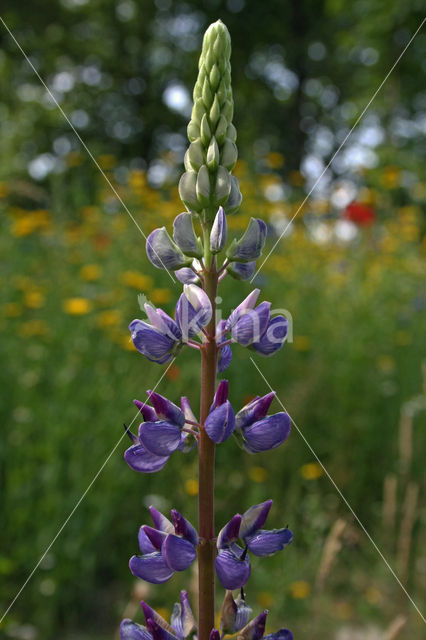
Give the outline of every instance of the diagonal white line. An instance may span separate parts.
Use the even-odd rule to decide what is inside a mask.
[[[350,511],[360,527],[375,549],[411,603],[426,625],[426,620],[419,608],[412,598],[395,572],[361,521],[348,501],[343,494],[306,438],[298,426],[294,421],[277,395],[276,398],[282,408],[289,416],[293,425],[318,463],[337,492],[342,500]],[[270,390],[270,392],[274,390],[252,357],[250,355],[250,360]]]
[[[426,20],[426,16],[415,32],[382,81],[346,136],[318,178],[288,223],[259,267],[249,282],[252,283],[283,237],[298,214],[304,206],[319,183],[357,126],[382,88],[421,29]]]
[[[147,240],[147,237],[134,217],[120,196],[112,183],[101,167],[96,159],[74,126],[48,86],[39,73],[1,16],[0,20],[6,30],[39,80],[57,107],[63,117],[85,150],[96,167],[99,171],[110,188],[145,240]],[[177,282],[173,275],[165,266],[161,258],[156,251],[154,247],[150,244],[151,248],[156,255],[173,282]]]
[[[116,443],[111,451],[75,505],[40,558],[27,578],[17,593],[0,619],[0,626],[3,621],[18,599],[29,582],[52,547],[80,505],[90,490],[105,467],[115,452],[120,443],[127,434],[125,431]],[[175,360],[175,357],[173,359],[162,374],[153,389],[154,392],[160,384]],[[140,414],[139,410],[129,425],[129,429]],[[146,402],[142,405],[145,406]]]

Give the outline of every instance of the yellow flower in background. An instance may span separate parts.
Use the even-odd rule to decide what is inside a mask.
[[[116,159],[114,155],[110,154],[103,154],[98,156],[97,160],[100,166],[103,170],[109,170],[113,168],[116,164]]]
[[[408,331],[402,330],[400,330],[395,333],[395,344],[399,346],[406,346],[410,344],[411,344],[412,340],[411,336]]]
[[[334,607],[336,612],[337,617],[344,620],[347,620],[353,617],[354,613],[352,606],[349,603],[342,601],[340,602],[335,603]]]
[[[296,599],[305,599],[310,595],[311,591],[311,587],[309,583],[302,580],[291,583],[290,588],[290,592],[292,597]]]
[[[169,302],[172,298],[172,294],[170,290],[165,288],[160,288],[156,289],[153,289],[150,294],[150,299],[153,303],[158,304],[163,304]]]
[[[275,169],[281,168],[284,164],[285,160],[283,155],[281,153],[277,152],[270,152],[266,157],[266,163],[270,168]]]
[[[293,345],[296,350],[301,352],[308,351],[310,348],[310,341],[309,337],[301,335],[299,335],[294,337]]]
[[[378,370],[384,373],[389,373],[394,371],[396,367],[395,359],[388,355],[382,355],[377,358],[376,362]]]
[[[10,302],[5,304],[4,304],[3,308],[5,317],[13,318],[22,315],[22,306],[18,303],[14,302]]]
[[[198,495],[198,480],[196,479],[191,478],[187,480],[186,481],[184,485],[184,489],[187,494],[191,496],[195,496]]]
[[[3,198],[7,196],[9,192],[9,189],[5,182],[0,182],[0,198]]]
[[[114,327],[122,323],[122,315],[119,311],[115,310],[105,310],[107,311],[100,312],[97,317],[96,321],[98,325],[102,328],[110,327]]]
[[[24,296],[24,302],[27,307],[34,309],[40,308],[44,305],[45,297],[41,291],[35,290],[31,290],[26,292]]]
[[[98,222],[102,219],[102,214],[98,206],[88,205],[80,208],[80,212],[81,216],[85,219],[85,222]]]
[[[102,274],[102,269],[99,265],[95,264],[88,264],[81,267],[80,272],[80,277],[84,280],[89,282],[98,280]]]
[[[80,166],[84,161],[84,155],[79,151],[72,151],[67,154],[66,159],[68,166],[73,167]]]
[[[254,466],[249,468],[248,474],[250,478],[253,482],[259,483],[263,483],[267,480],[268,476],[268,474],[267,470],[262,467],[258,466]]]
[[[400,168],[396,166],[389,166],[384,168],[380,179],[381,183],[384,188],[393,189],[399,186],[401,178],[401,173],[402,173]]]
[[[323,470],[320,464],[316,462],[311,462],[313,463],[308,463],[303,465],[300,469],[300,473],[303,478],[309,480],[317,479],[322,476]]]
[[[121,281],[126,285],[134,288],[140,290],[146,290],[152,287],[153,281],[151,277],[140,273],[136,271],[129,271],[122,272]]]
[[[44,210],[33,210],[20,213],[13,221],[11,229],[11,233],[16,237],[21,237],[29,235],[37,231],[48,228],[50,224],[50,216],[48,211]]]
[[[364,595],[366,600],[371,604],[378,604],[382,599],[382,595],[380,591],[375,587],[369,587],[365,590]]]
[[[93,306],[91,300],[81,297],[75,297],[63,300],[63,309],[67,314],[72,315],[84,315],[88,313],[92,310]]]
[[[305,181],[305,179],[303,175],[300,171],[291,171],[289,175],[289,180],[292,185],[297,186],[303,186]]]
[[[276,599],[274,595],[271,592],[267,591],[263,591],[258,594],[258,595],[256,599],[258,604],[262,607],[268,609],[275,603]]]
[[[41,320],[32,320],[21,324],[19,328],[19,334],[24,337],[41,336],[46,335],[49,330],[48,326]]]

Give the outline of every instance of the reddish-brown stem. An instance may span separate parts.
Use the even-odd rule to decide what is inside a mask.
[[[199,444],[199,533],[201,541],[198,547],[199,599],[198,640],[209,640],[209,635],[214,626],[214,571],[215,549],[214,508],[214,474],[215,444],[208,436],[203,426],[207,416],[214,397],[216,383],[217,353],[215,337],[205,341],[201,350],[201,400],[200,419],[201,425]],[[205,274],[204,288],[210,300],[213,312],[211,321],[207,328],[207,333],[211,336],[215,336],[215,312],[218,277],[213,259],[210,268]]]

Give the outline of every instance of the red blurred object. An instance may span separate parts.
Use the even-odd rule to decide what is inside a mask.
[[[369,226],[373,224],[375,220],[376,216],[375,210],[368,205],[364,204],[354,201],[346,207],[343,216],[346,219],[360,226]]]

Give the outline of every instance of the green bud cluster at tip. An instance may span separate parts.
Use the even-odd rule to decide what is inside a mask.
[[[187,131],[190,144],[184,159],[186,172],[182,175],[179,185],[180,198],[190,212],[201,213],[204,209],[206,221],[211,222],[219,206],[223,206],[227,214],[234,213],[239,207],[242,201],[238,180],[230,174],[236,163],[238,154],[235,142],[237,136],[235,128],[232,123],[233,107],[230,58],[231,50],[231,42],[229,33],[225,25],[220,20],[210,25],[204,36],[201,56],[199,62],[199,71],[193,94],[194,105]]]

